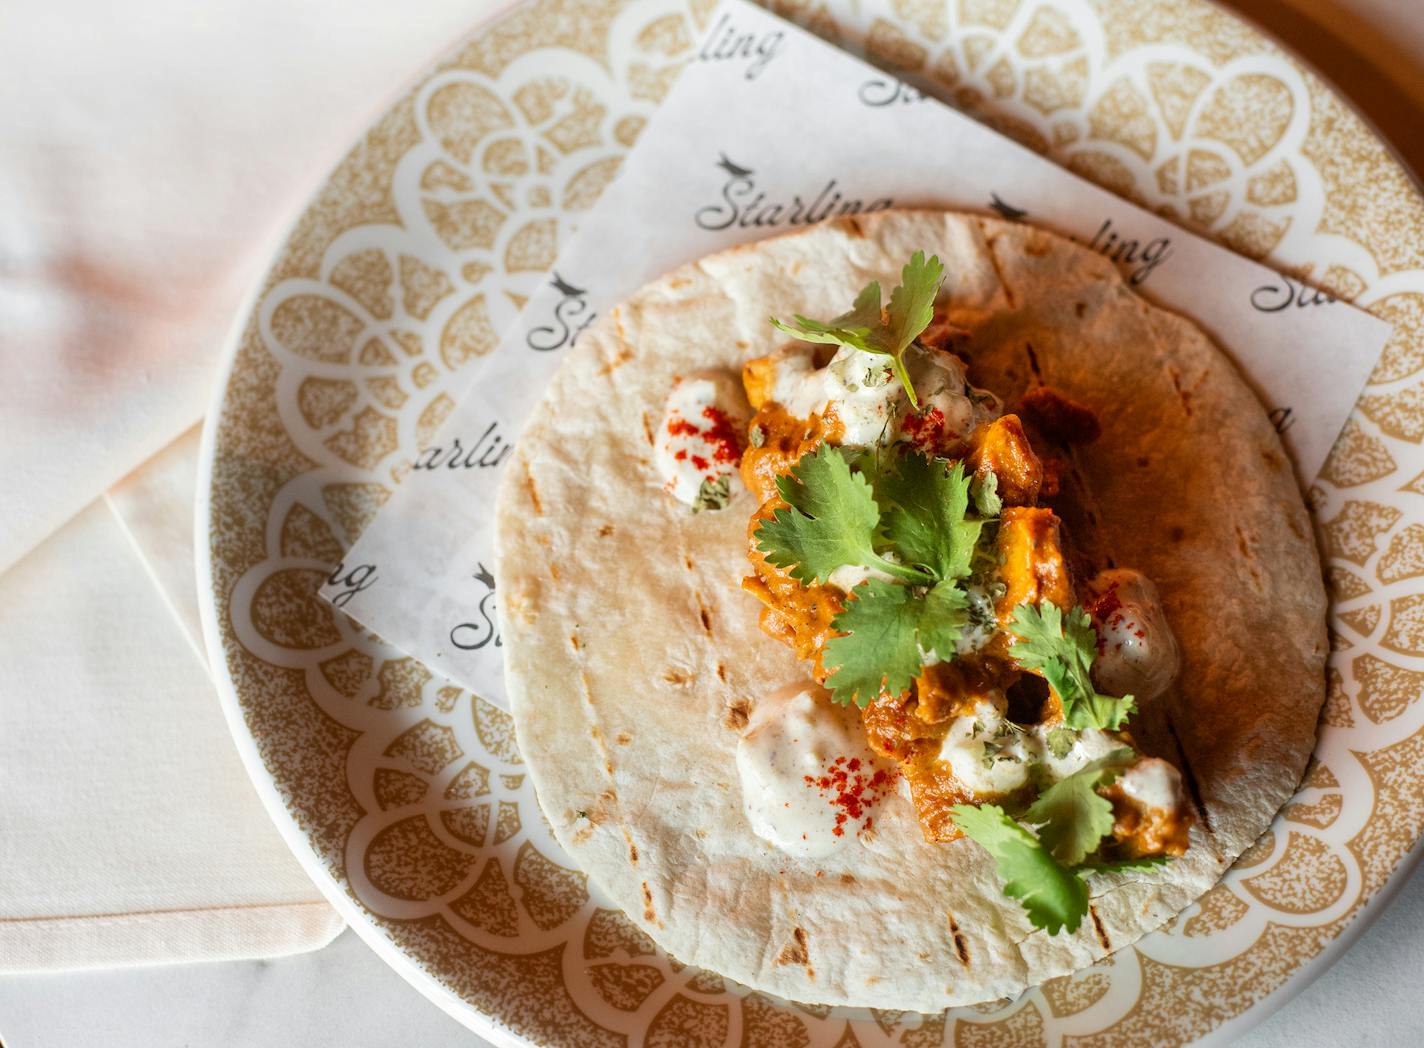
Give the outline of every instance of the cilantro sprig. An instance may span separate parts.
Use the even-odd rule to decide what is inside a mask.
[[[843,346],[892,358],[891,365],[904,387],[913,408],[918,410],[919,404],[903,359],[904,352],[933,320],[933,306],[944,279],[944,268],[937,256],[926,257],[921,250],[902,269],[900,285],[893,289],[888,305],[882,313],[880,284],[876,282],[869,283],[857,296],[850,310],[828,322],[817,321],[798,314],[793,326],[771,316],[770,321],[776,328],[805,341]]]
[[[1088,615],[1081,607],[1075,607],[1065,619],[1057,605],[1045,603],[1037,605],[1024,604],[1015,608],[1010,630],[1016,639],[1009,652],[1021,667],[1041,674],[1059,697],[1062,704],[1065,723],[1072,728],[1120,729],[1136,708],[1134,696],[1113,697],[1099,693],[1091,682],[1090,669],[1097,652],[1097,638]]]
[[[1066,927],[1069,932],[1076,931],[1088,909],[1088,886],[1080,876],[1057,862],[1035,835],[996,805],[973,806],[961,804],[952,809],[954,822],[965,834],[985,848],[994,859],[1006,894],[1020,901],[1033,924],[1053,934]]]
[[[930,581],[927,571],[886,559],[876,548],[881,512],[870,483],[863,473],[852,471],[849,461],[839,449],[824,443],[812,454],[803,456],[790,472],[777,478],[778,491],[789,507],[780,509],[757,529],[757,544],[769,562],[790,572],[801,583],[825,583],[834,570],[847,565],[871,567],[913,584]]]
[[[832,622],[839,634],[827,643],[823,662],[831,672],[827,685],[835,702],[865,706],[883,691],[895,694],[907,689],[930,651],[948,661],[969,622],[969,599],[962,583],[968,575],[986,521],[968,518],[970,482],[960,464],[909,453],[882,464],[855,466],[842,450],[825,443],[777,480],[782,498],[788,503],[757,529],[755,543],[768,560],[804,583],[825,583],[836,570],[850,565],[880,573],[855,586],[852,598]]]
[[[1031,923],[1052,935],[1064,928],[1074,933],[1088,911],[1088,888],[1084,878],[1088,874],[1152,868],[1167,861],[1159,858],[1089,863],[1084,861],[1098,852],[1115,825],[1111,802],[1099,792],[1135,761],[1138,756],[1128,747],[1115,750],[1045,789],[1018,821],[997,805],[956,805],[951,816],[961,831],[986,849],[994,859],[1007,896],[1020,900]]]

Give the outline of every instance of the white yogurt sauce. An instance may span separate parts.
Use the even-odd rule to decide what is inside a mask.
[[[1180,652],[1163,610],[1156,587],[1145,575],[1131,569],[1113,569],[1098,573],[1086,586],[1091,598],[1087,603],[1099,641],[1099,653],[1091,672],[1100,688],[1110,695],[1134,695],[1139,704],[1150,701],[1168,690],[1180,671]]]
[[[1117,779],[1124,794],[1147,809],[1176,810],[1184,807],[1181,777],[1177,769],[1167,761],[1157,758],[1143,758]]]
[[[979,795],[1011,793],[1027,783],[1034,754],[1029,743],[1029,733],[1025,729],[1010,725],[1004,720],[1002,708],[989,701],[976,702],[974,714],[955,718],[941,744],[940,759],[948,763],[956,781]]]
[[[1083,729],[1075,732],[1060,725],[1035,725],[1032,731],[1035,753],[1046,769],[1046,778],[1052,782],[1057,782],[1077,772],[1090,763],[1124,747],[1127,743],[1106,732],[1093,728]],[[1056,730],[1070,731],[1074,737],[1071,748],[1061,757],[1055,757],[1049,742],[1049,735]]]
[[[1126,743],[1109,733],[1094,729],[1074,731],[1057,724],[1042,724],[1022,727],[1008,725],[1001,701],[976,703],[974,713],[955,718],[941,744],[940,759],[949,763],[952,773],[959,782],[979,794],[1004,794],[1013,792],[1029,782],[1032,765],[1041,764],[1046,782],[1057,782],[1077,772],[1090,763],[1124,747]],[[1068,732],[1059,738],[1061,757],[1055,756],[1049,738],[1055,730]],[[1062,742],[1065,737],[1071,740],[1069,748],[1063,752]]]
[[[953,354],[910,347],[903,357],[920,403],[921,415],[913,416],[905,389],[886,357],[842,346],[823,368],[814,365],[815,346],[795,342],[777,351],[771,396],[793,416],[802,418],[833,413],[845,428],[840,444],[863,447],[887,445],[930,429],[945,439],[967,436],[979,424],[999,416],[1001,403],[991,394],[968,385],[963,363]],[[905,427],[906,418],[927,421]]]
[[[825,857],[856,839],[882,797],[893,790],[894,777],[882,769],[868,746],[856,711],[832,703],[825,691],[809,683],[777,691],[759,701],[736,748],[736,763],[741,784],[744,811],[754,833],[789,855],[810,858]],[[858,796],[860,803],[836,803],[843,792]],[[870,786],[878,771],[881,785]]]
[[[656,439],[653,460],[669,494],[695,511],[723,506],[741,483],[737,468],[745,437],[747,410],[739,381],[728,372],[704,372],[679,378],[668,396]]]

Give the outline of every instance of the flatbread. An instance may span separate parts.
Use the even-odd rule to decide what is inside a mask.
[[[557,839],[600,889],[679,961],[714,970],[750,987],[797,1001],[925,1011],[993,999],[1089,964],[1152,930],[1200,896],[1263,831],[1297,784],[1313,747],[1324,685],[1326,599],[1309,519],[1278,436],[1238,371],[1195,325],[1136,296],[1103,257],[1033,227],[944,211],[892,211],[830,223],[712,255],[661,277],[589,327],[561,366],[516,450],[499,492],[497,553],[507,677],[520,746]],[[1002,889],[989,856],[975,843],[926,844],[907,798],[892,797],[878,814],[874,841],[821,859],[793,859],[754,835],[743,814],[734,754],[746,707],[809,670],[757,627],[759,604],[740,589],[753,496],[743,490],[724,511],[691,514],[663,493],[651,446],[666,395],[679,374],[740,364],[782,342],[767,315],[835,316],[870,279],[889,286],[914,250],[937,253],[946,265],[949,318],[973,332],[965,351],[974,381],[1008,400],[1039,379],[1098,411],[1102,438],[1077,450],[1060,509],[1077,552],[1089,565],[1139,568],[1156,582],[1184,656],[1180,683],[1132,722],[1139,743],[1181,766],[1202,812],[1187,855],[1160,871],[1093,878],[1093,915],[1073,934],[1037,931]]]

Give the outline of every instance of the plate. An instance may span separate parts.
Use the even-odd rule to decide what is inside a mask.
[[[1297,796],[1219,884],[1160,931],[1098,965],[1007,1000],[930,1016],[806,1006],[768,999],[676,962],[598,898],[554,842],[537,807],[508,716],[383,643],[314,596],[328,574],[363,585],[340,561],[451,409],[464,366],[493,348],[581,215],[593,206],[693,49],[711,9],[704,0],[534,0],[478,30],[390,108],[340,162],[291,230],[236,328],[205,435],[197,518],[205,633],[233,736],[274,821],[323,891],[381,956],[453,1016],[497,1043],[699,1045],[1173,1044],[1232,1034],[1264,1016],[1340,954],[1404,874],[1424,822],[1424,702],[1424,374],[1424,202],[1388,149],[1325,84],[1253,29],[1199,0],[790,0],[773,9],[886,67],[924,75],[951,101],[1083,175],[1292,274],[1279,308],[1309,300],[1308,280],[1391,321],[1397,329],[1310,497],[1331,579],[1333,652],[1320,742]]]

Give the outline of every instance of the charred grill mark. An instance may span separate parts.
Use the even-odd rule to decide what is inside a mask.
[[[1169,368],[1168,372],[1175,391],[1182,405],[1185,414],[1189,417],[1193,414],[1191,402],[1192,393],[1181,385],[1181,373],[1174,368]]]
[[[725,684],[727,680],[727,675],[725,665],[719,662],[716,667],[716,673],[719,679]]]
[[[712,624],[711,612],[702,601],[699,595],[697,599],[699,612],[699,617],[703,628],[709,636],[713,633]]]
[[[614,534],[614,528],[612,524],[604,524],[598,529],[597,534],[600,537],[608,537]]]
[[[1034,348],[1031,343],[1025,342],[1025,350],[1027,362],[1035,383],[1040,384],[1044,384],[1040,364]]]
[[[808,935],[800,926],[793,929],[792,941],[786,943],[774,961],[776,965],[793,964],[803,966],[807,969],[808,977],[814,978],[814,973],[809,960]]]
[[[543,515],[543,508],[532,472],[526,460],[523,464],[525,484],[525,488],[536,515]]]
[[[739,733],[747,726],[752,708],[750,702],[744,697],[738,697],[731,700],[727,705],[724,712],[723,721],[724,725],[730,729]]]
[[[955,947],[956,953],[962,965],[967,968],[971,965],[966,941],[952,913],[947,914],[948,924]]]
[[[615,738],[615,742],[620,745],[627,745],[631,740],[631,735],[626,732],[620,732]]]
[[[630,863],[636,866],[639,860],[639,854],[636,845],[630,841],[629,844],[629,855]]]
[[[581,643],[578,635],[575,633],[570,635],[569,641],[573,650],[577,652],[581,647]]]
[[[684,555],[684,561],[686,568],[690,571],[694,570],[694,564],[692,560],[689,556]]]
[[[1187,786],[1189,797],[1204,829],[1209,833],[1213,833],[1208,812],[1203,801],[1198,780],[1188,759],[1177,728],[1169,711],[1166,718],[1168,731],[1175,747],[1178,760],[1178,768]]]
[[[997,238],[985,236],[985,245],[987,249],[987,253],[995,272],[996,278],[1003,289],[1007,304],[1010,309],[1015,308],[1015,301],[1012,289],[1004,277],[995,249]],[[984,235],[984,225],[980,222],[979,226],[981,235]]]
[[[657,921],[652,902],[652,894],[649,885],[647,881],[642,881],[642,890],[644,902],[644,919],[650,923],[653,923]]]
[[[621,342],[618,349],[604,364],[597,372],[600,376],[606,377],[633,358],[634,354],[632,348]]]
[[[1110,941],[1102,922],[1094,907],[1090,903],[1089,912],[1093,922],[1096,935],[1100,943],[1106,952],[1112,952],[1112,947]]]
[[[653,427],[647,412],[643,412],[641,417],[643,428],[647,441],[650,446],[655,446],[656,440]]]
[[[864,231],[857,219],[852,214],[845,217],[843,225],[845,230],[849,236],[857,238],[864,238]]]
[[[1262,591],[1262,580],[1257,558],[1253,550],[1251,538],[1238,523],[1234,528],[1238,551],[1254,583],[1257,593]]]

